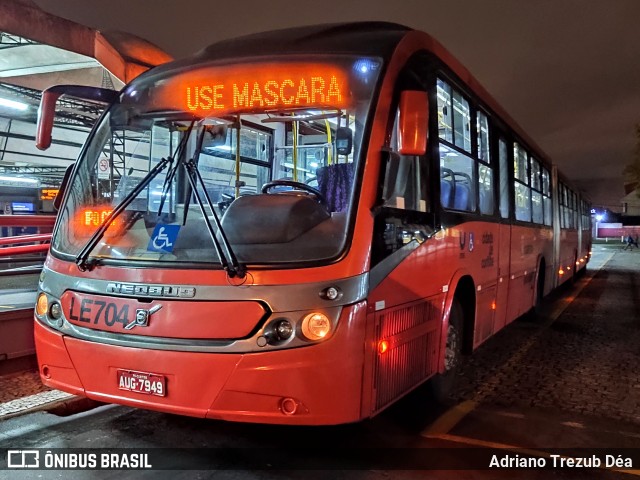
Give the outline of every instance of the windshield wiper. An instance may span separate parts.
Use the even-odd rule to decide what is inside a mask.
[[[80,271],[90,270],[94,265],[88,261],[91,252],[102,238],[111,224],[133,201],[150,183],[150,182],[170,164],[175,160],[170,156],[161,160],[120,203],[114,209],[90,238],[76,257],[75,262]],[[186,146],[189,137],[195,121],[192,121],[187,132],[177,147],[174,157],[178,158],[182,155],[182,151]]]
[[[88,260],[89,254],[95,247],[111,224],[157,175],[169,164],[174,160],[170,157],[162,159],[144,178],[123,200],[111,213],[104,221],[101,226],[97,229],[76,257],[75,262],[80,271],[90,270],[92,266]]]
[[[203,179],[197,167],[197,163],[201,150],[206,127],[203,126],[202,134],[199,136],[195,157],[187,162],[182,162],[186,172],[188,180],[206,225],[224,269],[230,278],[237,277],[241,279],[246,276],[246,267],[240,264],[224,231],[207,190]],[[202,200],[198,191],[198,182],[202,188],[204,196],[211,211],[226,254],[223,251],[206,211],[204,202]]]

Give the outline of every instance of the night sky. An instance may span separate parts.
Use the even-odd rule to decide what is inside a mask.
[[[348,21],[379,20],[397,22],[428,32],[436,38],[462,62],[575,184],[587,191],[595,203],[617,208],[624,193],[622,170],[630,160],[634,146],[634,125],[640,121],[640,0],[374,0],[342,1],[326,0],[318,2],[266,0],[207,1],[203,0],[110,0],[101,2],[82,0],[34,0],[46,11],[101,30],[120,30],[138,35],[158,45],[176,57],[186,56],[217,40],[271,29],[310,24]]]

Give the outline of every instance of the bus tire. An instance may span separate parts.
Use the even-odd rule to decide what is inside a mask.
[[[575,285],[578,279],[577,269],[578,267],[576,266],[577,260],[577,254],[578,253],[574,254],[574,260],[572,265],[571,268],[572,273],[570,281],[571,285]]]
[[[536,279],[535,292],[534,302],[530,311],[530,319],[535,320],[541,318],[543,308],[545,280],[546,272],[544,258],[540,263],[538,270]]]
[[[463,332],[464,316],[462,307],[458,299],[454,298],[451,308],[448,325],[445,355],[445,371],[435,376],[430,382],[430,389],[432,397],[439,403],[445,403],[453,391],[456,384],[456,378],[459,371],[462,360]]]

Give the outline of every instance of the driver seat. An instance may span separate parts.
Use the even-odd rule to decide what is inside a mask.
[[[316,173],[318,184],[318,189],[326,199],[327,203],[327,208],[329,212],[345,212],[348,206],[353,184],[354,174],[354,163],[336,163],[331,165],[317,168]]]

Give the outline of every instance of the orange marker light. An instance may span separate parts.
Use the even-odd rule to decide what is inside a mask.
[[[564,271],[561,267],[558,273],[560,274],[558,275],[564,275],[565,272]]]
[[[302,333],[307,339],[315,341],[325,338],[330,331],[332,325],[328,317],[324,313],[316,312],[308,315],[303,319],[301,327]]]
[[[492,310],[496,310],[497,309],[497,305],[495,299],[491,304],[491,308]]]
[[[45,293],[40,293],[37,299],[36,308],[36,313],[40,316],[41,316],[45,315],[48,309],[48,301],[47,297]]]
[[[389,348],[389,342],[386,340],[381,340],[378,345],[378,348],[379,354],[383,354],[387,352]]]

